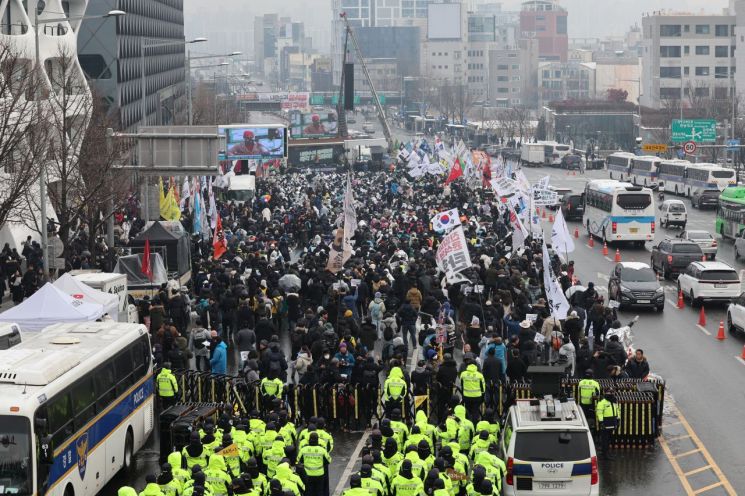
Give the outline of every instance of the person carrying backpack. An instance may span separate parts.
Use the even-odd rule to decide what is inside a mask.
[[[195,327],[191,332],[189,339],[189,350],[195,355],[196,367],[198,371],[210,371],[211,369],[209,361],[210,357],[210,352],[209,345],[204,343],[209,343],[210,339],[210,334],[205,328],[199,327]]]

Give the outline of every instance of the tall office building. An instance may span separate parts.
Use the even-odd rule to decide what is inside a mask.
[[[642,105],[660,109],[667,100],[686,100],[689,96],[722,100],[727,99],[734,82],[731,78],[735,75],[735,47],[739,38],[735,38],[736,17],[726,12],[719,15],[671,14],[656,12],[651,15],[644,16],[642,20]]]
[[[568,51],[567,11],[556,2],[545,0],[530,0],[523,3],[520,13],[520,29],[523,37],[530,37],[538,39],[539,59],[547,61],[557,61],[566,62]]]
[[[143,122],[142,100],[145,100],[145,122],[150,125],[166,125],[186,122],[186,87],[183,0],[97,0],[88,4],[87,15],[103,15],[114,9],[122,10],[127,13],[113,21],[103,22],[102,18],[83,21],[78,38],[78,56],[81,66],[99,95],[120,110],[120,124],[122,129],[131,129]],[[145,77],[145,93],[143,96],[141,43],[152,44],[160,41],[175,44],[144,49]]]

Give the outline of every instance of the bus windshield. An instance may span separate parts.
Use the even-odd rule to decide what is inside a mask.
[[[254,195],[255,191],[253,190],[229,190],[226,195],[226,199],[230,201],[235,201],[244,202],[251,201]]]
[[[32,495],[32,478],[31,439],[30,422],[26,417],[0,415],[0,495]]]

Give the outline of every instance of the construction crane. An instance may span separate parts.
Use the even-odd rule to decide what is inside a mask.
[[[381,124],[384,136],[388,144],[388,151],[393,152],[394,145],[389,125],[386,118],[385,113],[371,79],[361,51],[351,26],[349,23],[345,12],[341,12],[340,16],[343,20],[345,24],[347,38],[351,38],[355,51],[356,55],[362,66],[363,72],[370,89],[373,101],[377,112],[378,118]],[[343,105],[341,99],[339,102],[341,112],[343,110]],[[346,57],[346,39],[345,42],[345,48],[343,57]],[[340,121],[342,121],[342,117],[340,114]],[[345,116],[343,122],[346,123]],[[342,89],[343,87],[343,79],[342,81]]]

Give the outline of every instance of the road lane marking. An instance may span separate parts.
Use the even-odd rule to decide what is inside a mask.
[[[695,326],[705,334],[708,336],[711,336],[711,332],[710,332],[704,327],[700,325]]]
[[[604,257],[608,262],[612,262],[614,261],[607,256],[604,256]]]
[[[670,413],[673,418],[677,418],[677,421],[666,422],[664,426],[669,427],[680,423],[696,448],[685,453],[674,455],[668,443],[681,436],[672,436],[666,439],[664,428],[662,434],[658,439],[663,452],[670,462],[682,485],[687,496],[694,496],[721,486],[729,496],[737,495],[731,484],[681,412],[672,398],[666,395],[666,402],[670,409]],[[702,472],[708,467],[718,481],[709,486],[694,490],[688,478]],[[699,452],[705,463],[705,465],[684,473],[677,459]]]
[[[744,359],[740,356],[735,356],[735,359],[739,361],[742,365],[745,365],[745,359]]]
[[[671,305],[675,306],[676,308],[677,306],[677,302],[670,299],[665,300]]]
[[[369,429],[363,435],[351,456],[347,465],[334,491],[333,495],[338,496],[342,493],[359,457],[360,453],[366,442],[371,432]]]

